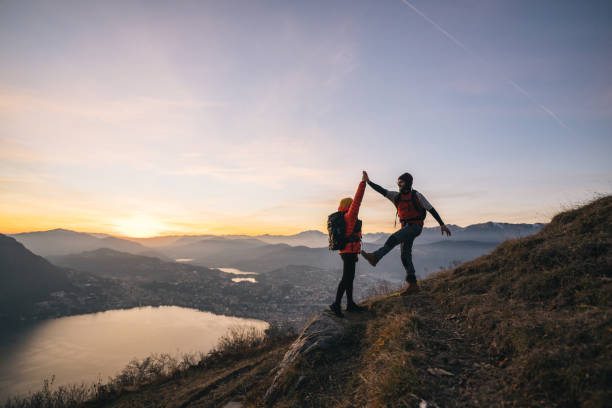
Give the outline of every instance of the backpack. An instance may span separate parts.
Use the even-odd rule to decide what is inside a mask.
[[[329,250],[343,250],[348,242],[353,242],[361,240],[356,233],[361,232],[361,220],[357,220],[353,234],[346,238],[346,223],[344,218],[345,212],[338,211],[329,215],[327,223],[329,246]]]
[[[402,223],[410,221],[421,221],[421,222],[425,219],[427,214],[425,209],[420,202],[417,197],[417,195],[413,189],[408,194],[410,195],[410,199],[406,200],[402,200],[402,195],[401,193],[396,196],[393,201],[396,208],[396,221],[399,214],[399,208],[402,202],[410,202],[415,210],[419,213],[415,216],[408,219],[399,219]]]

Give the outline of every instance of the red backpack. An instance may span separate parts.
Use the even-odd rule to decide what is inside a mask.
[[[425,219],[427,214],[425,209],[420,203],[414,190],[412,190],[407,194],[399,193],[394,199],[394,203],[397,209],[396,216],[400,219],[402,226],[411,223],[423,225]]]

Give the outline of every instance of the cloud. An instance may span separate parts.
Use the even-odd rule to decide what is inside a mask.
[[[14,115],[23,114],[45,114],[64,115],[86,119],[96,119],[106,122],[116,123],[138,119],[145,119],[149,120],[160,114],[166,116],[180,114],[184,112],[225,107],[225,102],[210,100],[182,99],[164,99],[141,96],[122,100],[100,99],[90,95],[64,95],[50,94],[42,95],[34,92],[22,91],[12,91],[2,90],[0,94],[0,114]]]
[[[202,119],[198,126],[194,126],[194,118],[209,117],[211,111],[224,110],[223,102],[197,99],[164,99],[145,97],[132,97],[119,100],[102,99],[87,92],[80,94],[44,94],[26,91],[8,91],[0,87],[0,143],[4,146],[2,157],[9,160],[28,160],[63,165],[106,166],[118,164],[145,169],[152,169],[159,165],[159,157],[165,157],[175,149],[185,151],[195,134],[210,133],[210,126]]]
[[[0,158],[6,163],[10,162],[21,163],[42,163],[47,161],[46,157],[40,154],[31,148],[22,143],[0,137]]]
[[[194,166],[172,171],[167,171],[166,174],[175,175],[198,176],[205,176],[212,177],[225,182],[230,182],[233,184],[242,184],[247,183],[273,189],[280,189],[290,183],[303,182],[322,184],[328,184],[332,177],[334,171],[330,169],[313,168],[293,166],[280,163],[269,163],[265,164],[261,163],[259,165],[247,167],[199,166]]]

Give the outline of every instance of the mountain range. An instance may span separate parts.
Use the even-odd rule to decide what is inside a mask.
[[[99,237],[92,234],[62,229],[56,229],[52,230],[23,233],[9,235],[21,243],[31,251],[41,256],[46,256],[63,255],[104,248],[108,248],[123,252],[136,253],[144,252],[150,249],[136,242],[111,236],[103,236]]]
[[[261,274],[256,283],[257,291],[276,290],[279,282],[303,281],[297,278],[307,271],[316,271],[318,279],[295,289],[296,293],[307,293],[315,286],[322,297],[316,297],[316,302],[324,301],[340,275],[341,263],[337,253],[326,249],[327,236],[318,231],[306,231],[297,235],[221,236],[206,235],[161,237],[142,239],[131,239],[59,229],[55,230],[16,234],[11,237],[0,235],[0,277],[1,313],[13,316],[46,316],[103,309],[107,307],[128,307],[136,301],[124,299],[126,293],[138,294],[138,303],[160,304],[170,299],[183,299],[182,303],[196,302],[206,309],[223,303],[223,297],[217,298],[209,293],[205,299],[186,289],[177,295],[174,285],[180,282],[189,282],[207,292],[221,290],[231,283],[231,276],[212,268],[228,267]],[[512,224],[486,223],[463,228],[451,226],[452,238],[440,237],[438,228],[426,228],[414,244],[413,257],[417,275],[421,279],[435,272],[478,257],[489,252],[505,239],[528,235],[541,229],[543,224]],[[374,268],[362,260],[357,265],[357,279],[363,290],[379,281],[401,282],[404,278],[404,269],[399,258],[399,247],[395,249]],[[371,252],[385,241],[389,234],[365,234],[363,248]],[[281,278],[282,273],[290,273],[287,277]],[[318,246],[295,245],[305,243]],[[52,296],[66,296],[60,299]]]
[[[273,235],[267,234],[251,236],[243,235],[219,235],[169,236],[149,238],[124,238],[152,248],[183,244],[209,238],[240,239],[255,239],[270,244],[285,244],[293,246],[305,246],[313,248],[328,247],[328,235],[318,230],[309,230],[292,235]],[[462,227],[451,224],[447,225],[452,232],[454,240],[466,240],[501,243],[505,240],[527,236],[537,232],[546,224],[540,223],[529,224],[523,223],[514,224],[510,223],[487,222]],[[416,244],[424,244],[440,240],[440,227],[425,227]],[[382,244],[390,236],[389,232],[363,233],[363,242]]]
[[[300,265],[329,270],[336,270],[342,267],[337,254],[325,248],[314,248],[303,246],[291,246],[287,244],[268,244],[257,239],[231,239],[220,237],[210,237],[193,242],[191,238],[178,240],[172,245],[156,248],[152,254],[144,250],[131,255],[139,260],[138,266],[132,265],[133,270],[150,270],[151,274],[166,274],[158,269],[162,261],[177,260],[198,266],[211,268],[230,267],[245,271],[264,273],[290,265]],[[473,241],[453,241],[449,240],[414,246],[413,253],[414,263],[419,276],[423,277],[442,268],[479,256],[493,249],[497,244],[487,242]],[[122,263],[129,253],[107,248],[98,248],[93,250],[61,255],[50,255],[46,257],[55,264],[81,270],[90,270],[85,267],[92,263],[96,264],[101,258],[109,258],[110,264],[116,268],[112,273],[121,274],[130,267]],[[399,255],[399,248],[396,248],[374,268],[366,262],[358,262],[358,273],[392,281],[403,279],[404,274]],[[375,244],[364,243],[364,248],[370,251],[376,248]],[[111,277],[110,269],[107,274],[102,276]],[[123,253],[121,257],[116,256],[116,252]]]
[[[211,268],[229,267],[262,274],[257,278],[257,292],[274,289],[289,282],[301,282],[295,293],[306,293],[315,286],[322,297],[315,302],[323,301],[340,275],[341,264],[337,253],[328,250],[326,244],[327,236],[319,231],[306,231],[293,235],[260,235],[255,237],[240,235],[215,236],[211,235],[174,236],[139,239],[131,239],[59,229],[1,236],[0,265],[0,312],[8,316],[50,316],[99,310],[110,307],[129,307],[138,299],[137,303],[159,304],[170,299],[183,299],[183,303],[195,302],[209,309],[223,303],[223,297],[217,298],[209,293],[205,299],[185,289],[182,294],[176,294],[176,282],[189,282],[204,291],[223,290],[233,277]],[[527,235],[541,229],[542,224],[510,224],[486,223],[463,228],[451,226],[453,237],[441,238],[437,228],[426,228],[414,244],[413,257],[419,279],[436,271],[473,259],[490,251],[503,239]],[[357,265],[357,280],[361,291],[381,280],[399,282],[405,278],[397,247],[374,268],[362,260]],[[377,233],[364,235],[364,249],[371,251],[385,241],[389,234]],[[302,282],[311,272],[315,270],[318,277],[311,283]]]
[[[149,238],[121,238],[98,234],[90,234],[59,229],[55,230],[16,234],[12,236],[35,253],[61,263],[61,256],[72,255],[107,248],[116,251],[156,258],[166,261],[180,260],[204,267],[231,267],[246,271],[263,273],[290,265],[300,265],[331,270],[341,268],[337,254],[327,249],[327,235],[315,230],[306,231],[293,235],[260,235],[256,236],[234,235],[216,236],[208,235],[169,236]],[[441,237],[439,228],[425,228],[414,243],[413,258],[418,277],[424,277],[435,271],[475,258],[488,252],[504,240],[527,236],[539,231],[545,224],[514,224],[489,222],[465,227],[450,226],[452,237]],[[388,280],[402,280],[404,275],[397,247],[381,261],[375,269],[365,262],[358,263],[358,273]],[[363,242],[365,250],[373,250],[384,243],[390,234],[384,233],[364,234]]]

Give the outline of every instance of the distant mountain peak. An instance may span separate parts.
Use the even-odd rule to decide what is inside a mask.
[[[294,235],[296,236],[300,236],[313,235],[317,236],[322,235],[326,235],[322,232],[317,230],[305,230],[307,231],[303,231],[297,234]]]

